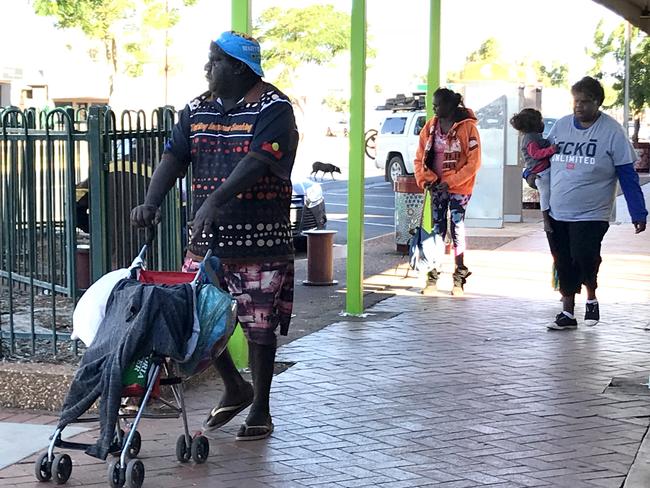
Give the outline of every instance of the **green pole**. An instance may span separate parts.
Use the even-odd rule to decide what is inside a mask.
[[[430,0],[430,21],[429,44],[429,63],[427,83],[426,108],[427,112],[427,118],[433,117],[432,97],[434,92],[440,85],[440,39],[441,17],[441,4],[442,0]],[[424,223],[424,227],[427,231],[431,231],[432,223],[431,205],[424,201],[425,209],[423,217]]]
[[[231,29],[236,31],[245,33],[250,35],[252,33],[251,10],[251,0],[231,0]],[[236,367],[241,370],[248,366],[248,343],[239,323],[238,323],[228,343],[227,347],[230,354]]]
[[[366,0],[352,0],[351,29],[351,88],[350,111],[349,164],[348,197],[347,278],[346,311],[351,314],[359,314],[363,312],[363,253],[364,189],[364,125],[365,103],[366,39]]]
[[[251,13],[251,0],[231,0],[231,29],[237,31],[251,35],[252,30]]]
[[[429,44],[429,63],[427,85],[426,107],[427,111],[427,117],[430,118],[433,116],[432,100],[432,95],[436,89],[440,86],[440,40],[441,18],[441,0],[430,0],[430,21]]]

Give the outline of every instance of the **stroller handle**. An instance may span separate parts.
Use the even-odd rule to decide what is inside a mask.
[[[146,254],[149,248],[155,239],[156,235],[156,226],[151,226],[146,228],[146,238],[145,243],[142,247],[136,259],[144,262]],[[206,260],[212,256],[212,249],[208,249],[203,259]],[[198,280],[199,272],[197,272],[196,276],[194,281]]]
[[[153,225],[146,228],[145,243],[141,249],[137,257],[141,260],[144,260],[148,248],[153,242],[156,236],[156,227],[157,226]]]

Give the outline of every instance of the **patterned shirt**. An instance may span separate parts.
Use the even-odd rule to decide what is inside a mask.
[[[192,166],[192,216],[197,211],[209,195],[219,188],[246,155],[268,164],[267,172],[257,183],[216,210],[216,233],[214,238],[199,239],[188,247],[188,251],[200,256],[205,255],[210,244],[215,255],[228,261],[259,262],[290,258],[294,253],[289,213],[292,191],[290,176],[296,153],[298,137],[292,106],[288,98],[272,85],[259,81],[233,109],[226,111],[219,100],[210,100],[207,94],[198,97],[189,103],[181,112],[165,151],[172,153],[179,162]]]

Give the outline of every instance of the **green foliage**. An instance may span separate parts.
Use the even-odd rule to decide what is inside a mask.
[[[466,58],[465,64],[460,71],[447,73],[447,79],[451,82],[460,82],[468,80],[506,80],[524,82],[531,80],[532,76],[531,64],[534,69],[538,80],[547,86],[567,86],[568,74],[568,65],[555,62],[549,67],[538,61],[531,62],[511,62],[504,59],[501,53],[500,43],[494,38],[489,38],[482,42],[478,49],[471,52]]]
[[[594,77],[604,80],[611,80],[613,89],[616,93],[616,97],[609,107],[623,107],[624,101],[626,24],[622,23],[607,35],[603,30],[602,20],[598,25],[594,35],[594,41],[595,49],[587,49],[587,53],[593,57],[594,65],[590,73]],[[634,141],[638,139],[638,132],[639,120],[645,109],[650,107],[650,38],[636,28],[633,28],[631,34],[630,53],[629,108],[635,119],[635,132],[633,136]],[[607,69],[607,61],[612,61],[611,68]]]
[[[142,75],[144,65],[151,61],[147,50],[151,45],[156,32],[174,27],[180,19],[180,7],[194,5],[197,0],[58,0],[33,0],[34,11],[39,15],[56,17],[58,28],[79,28],[88,38],[101,41],[104,45],[105,60],[112,66],[113,78],[118,69],[118,55],[122,60],[121,67],[123,71],[132,76]],[[113,80],[111,79],[111,95],[113,90]]]
[[[34,0],[34,8],[37,15],[53,16],[58,19],[57,26],[61,28],[80,28],[88,37],[102,40],[112,37],[110,30],[116,21],[124,19],[133,13],[134,6],[132,0]]]
[[[327,95],[323,100],[322,104],[329,108],[335,112],[345,113],[349,113],[349,99],[335,96],[333,95]]]
[[[590,71],[589,75],[599,78],[603,76],[603,63],[606,57],[613,55],[615,49],[619,51],[615,56],[624,58],[624,24],[619,25],[612,33],[606,35],[603,29],[603,22],[602,18],[597,25],[594,35],[593,43],[594,48],[587,47],[585,50],[586,54],[594,60],[594,65]],[[615,38],[620,40],[614,43]]]
[[[479,48],[468,55],[466,59],[467,62],[490,61],[496,60],[500,57],[501,49],[498,41],[494,38],[488,38],[483,42]]]
[[[545,86],[558,87],[568,87],[568,65],[559,63],[554,61],[550,67],[543,65],[541,62],[537,61],[533,63],[539,81]]]
[[[289,8],[273,7],[263,11],[255,23],[254,34],[263,46],[262,53],[265,69],[270,70],[281,67],[276,83],[281,87],[291,86],[291,80],[297,69],[302,65],[311,63],[319,65],[326,65],[338,54],[350,49],[350,32],[351,20],[349,14],[335,10],[334,5],[313,5],[305,8]]]

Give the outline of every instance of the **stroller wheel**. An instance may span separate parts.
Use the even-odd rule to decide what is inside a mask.
[[[188,462],[191,456],[191,451],[188,447],[185,441],[185,435],[180,435],[177,440],[176,447],[176,456],[179,462],[184,463]]]
[[[141,449],[141,442],[142,442],[140,433],[136,430],[134,433],[132,440],[127,453],[130,458],[134,458],[137,457]],[[126,434],[123,438],[123,449],[125,443],[128,436]]]
[[[140,488],[144,482],[145,474],[145,470],[144,465],[141,460],[136,459],[132,459],[127,463],[126,472],[126,485],[130,488]]]
[[[123,488],[125,481],[125,470],[120,465],[119,459],[115,459],[109,463],[107,473],[108,483],[111,488]]]
[[[209,441],[206,436],[199,435],[192,440],[191,449],[191,454],[193,459],[197,464],[201,464],[205,463],[208,457],[209,451]]]
[[[50,480],[52,475],[51,469],[52,465],[48,460],[48,454],[49,453],[45,452],[38,457],[35,463],[35,475],[38,481],[45,482]]]
[[[56,484],[65,484],[69,479],[71,475],[72,469],[72,460],[68,454],[58,454],[54,457],[51,468],[51,473],[53,474]]]

